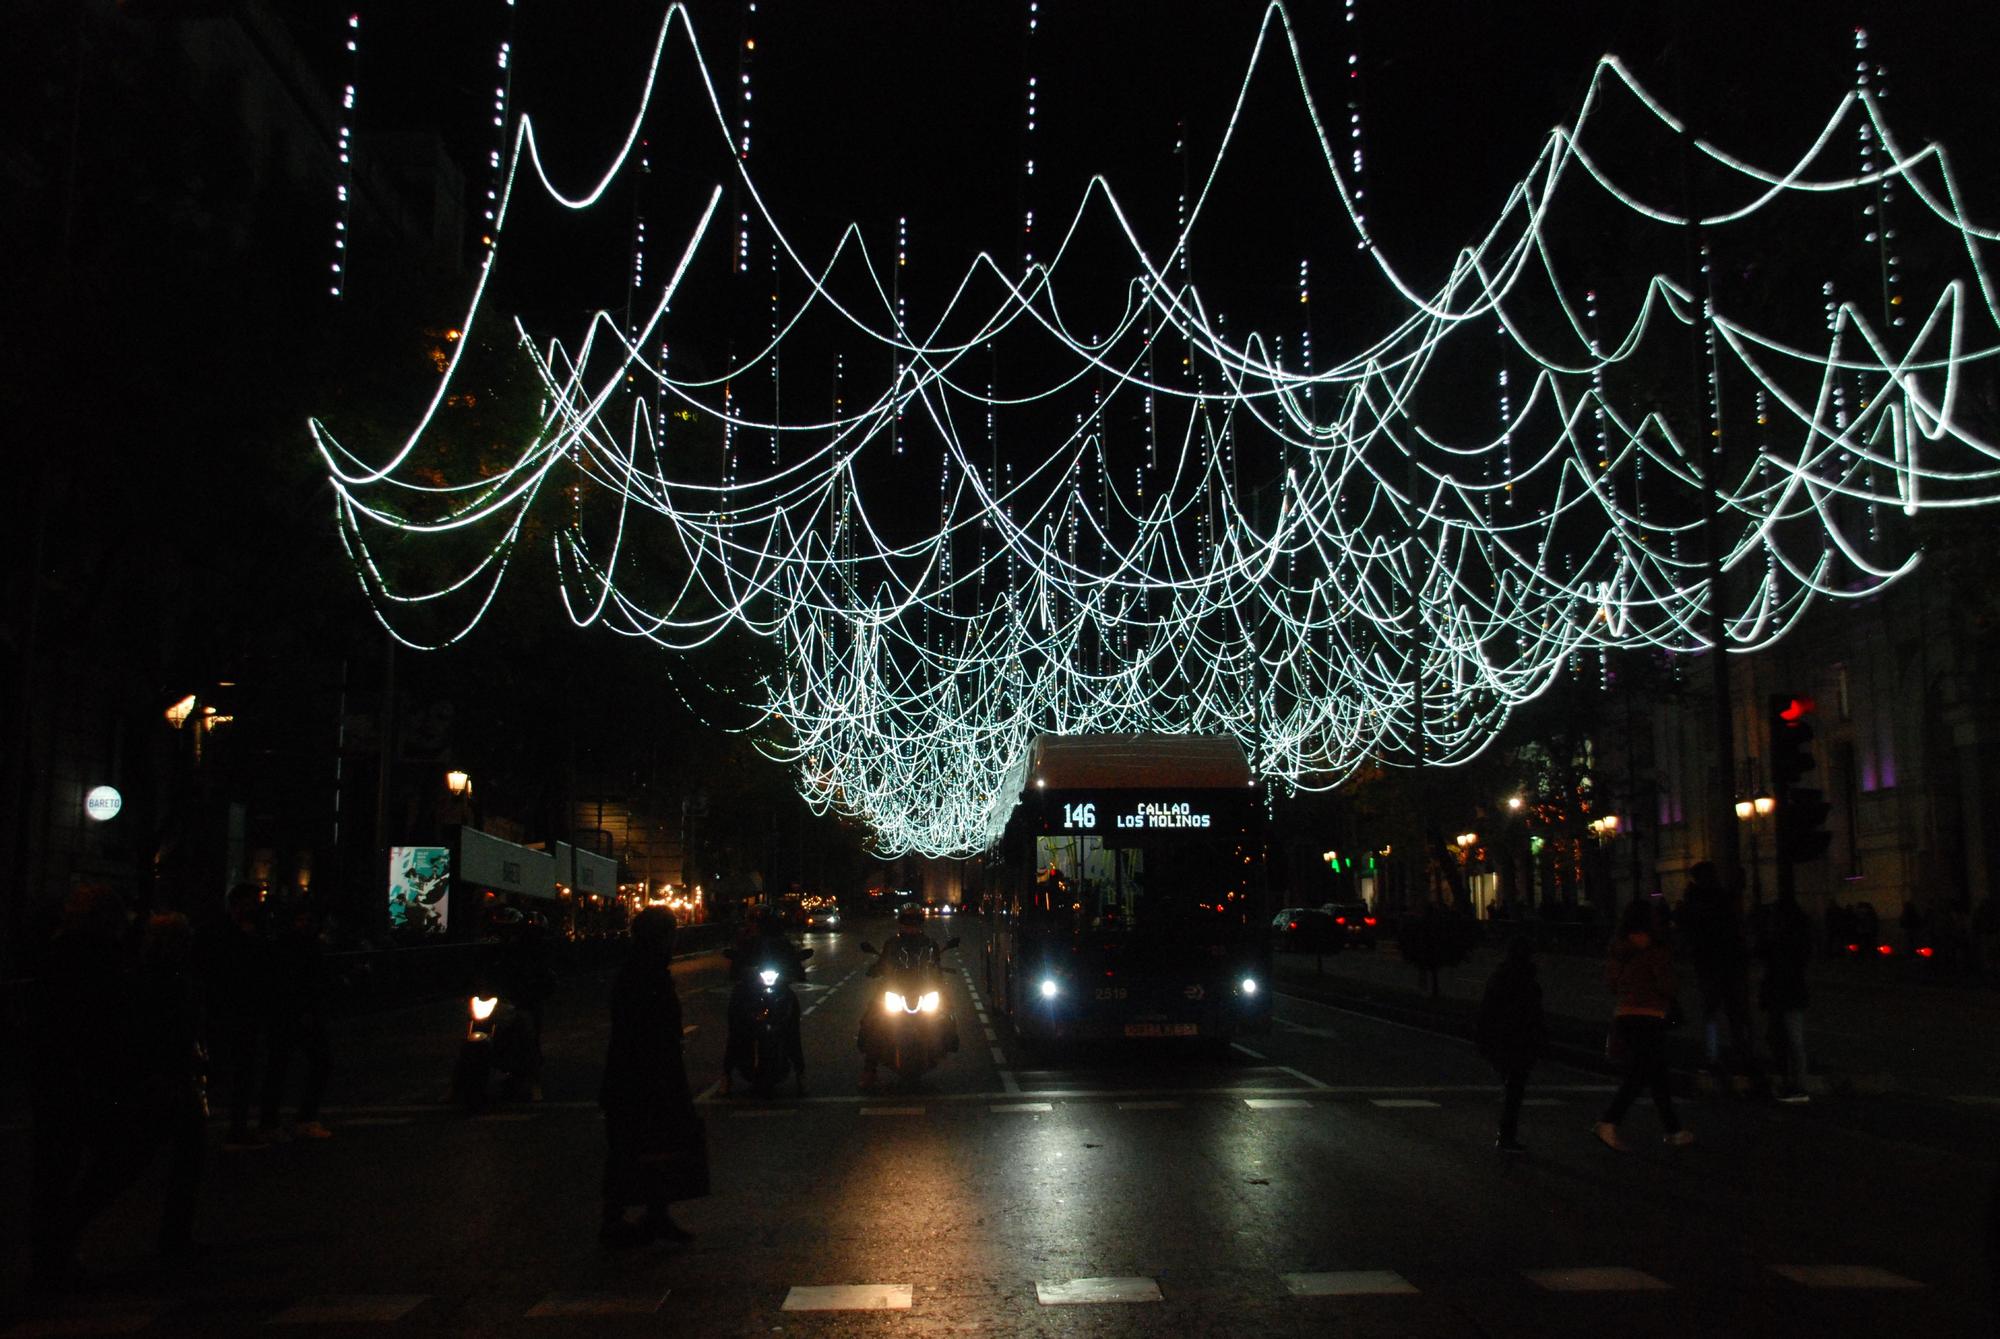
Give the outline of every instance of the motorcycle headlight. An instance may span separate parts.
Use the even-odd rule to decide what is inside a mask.
[[[497,1006],[498,997],[485,997],[473,996],[470,1001],[470,1007],[471,1015],[474,1021],[483,1022],[489,1019]]]
[[[759,978],[764,986],[769,987],[775,985],[779,977],[779,973],[775,970],[766,968],[759,972]]]
[[[1258,991],[1259,987],[1256,979],[1247,977],[1242,980],[1240,988],[1243,995],[1248,996],[1254,996]]]
[[[892,1014],[907,1011],[904,997],[899,992],[889,991],[884,993],[884,1003],[885,1011]]]
[[[1054,999],[1059,992],[1058,982],[1051,978],[1045,978],[1040,984],[1040,993],[1043,999]]]
[[[921,996],[919,1003],[919,1007],[922,1012],[931,1013],[937,1012],[941,1006],[941,997],[938,991],[930,991]]]

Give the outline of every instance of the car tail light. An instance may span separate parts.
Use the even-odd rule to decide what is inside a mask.
[[[1344,916],[1339,916],[1335,918],[1335,924],[1343,926],[1347,924],[1347,918]]]
[[[1916,955],[1927,958],[1934,956],[1934,950],[1932,946],[1921,946],[1914,950]]]
[[[1860,949],[1859,943],[1851,943],[1846,946],[1846,951],[1850,953],[1858,953]]]
[[[1291,930],[1296,930],[1299,924],[1295,921],[1290,921],[1287,928]]]
[[[1883,957],[1892,956],[1894,952],[1893,948],[1890,944],[1884,943],[1876,945],[1876,952]]]
[[[1372,927],[1377,924],[1377,919],[1371,916],[1364,918],[1364,925]]]

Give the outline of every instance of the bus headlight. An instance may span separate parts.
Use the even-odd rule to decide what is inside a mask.
[[[893,991],[889,991],[884,993],[884,1003],[885,1011],[892,1014],[907,1012],[905,1000],[901,994]]]
[[[920,999],[919,1007],[922,1012],[929,1013],[936,1013],[941,1006],[941,997],[939,991],[926,992]]]
[[[1241,993],[1246,996],[1253,996],[1257,994],[1259,987],[1256,979],[1245,977],[1240,984]]]
[[[1058,982],[1051,978],[1044,978],[1040,984],[1040,993],[1043,999],[1048,1000],[1054,999],[1059,992]]]

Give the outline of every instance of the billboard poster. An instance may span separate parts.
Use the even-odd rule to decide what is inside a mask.
[[[450,872],[450,848],[437,846],[390,847],[388,904],[390,931],[403,936],[426,937],[445,935],[447,927]]]

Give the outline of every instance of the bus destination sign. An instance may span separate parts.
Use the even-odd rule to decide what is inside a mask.
[[[1218,829],[1230,824],[1232,815],[1220,812],[1211,795],[1192,800],[1168,798],[1137,798],[1128,794],[1115,796],[1065,796],[1048,804],[1048,831],[1107,834]]]

